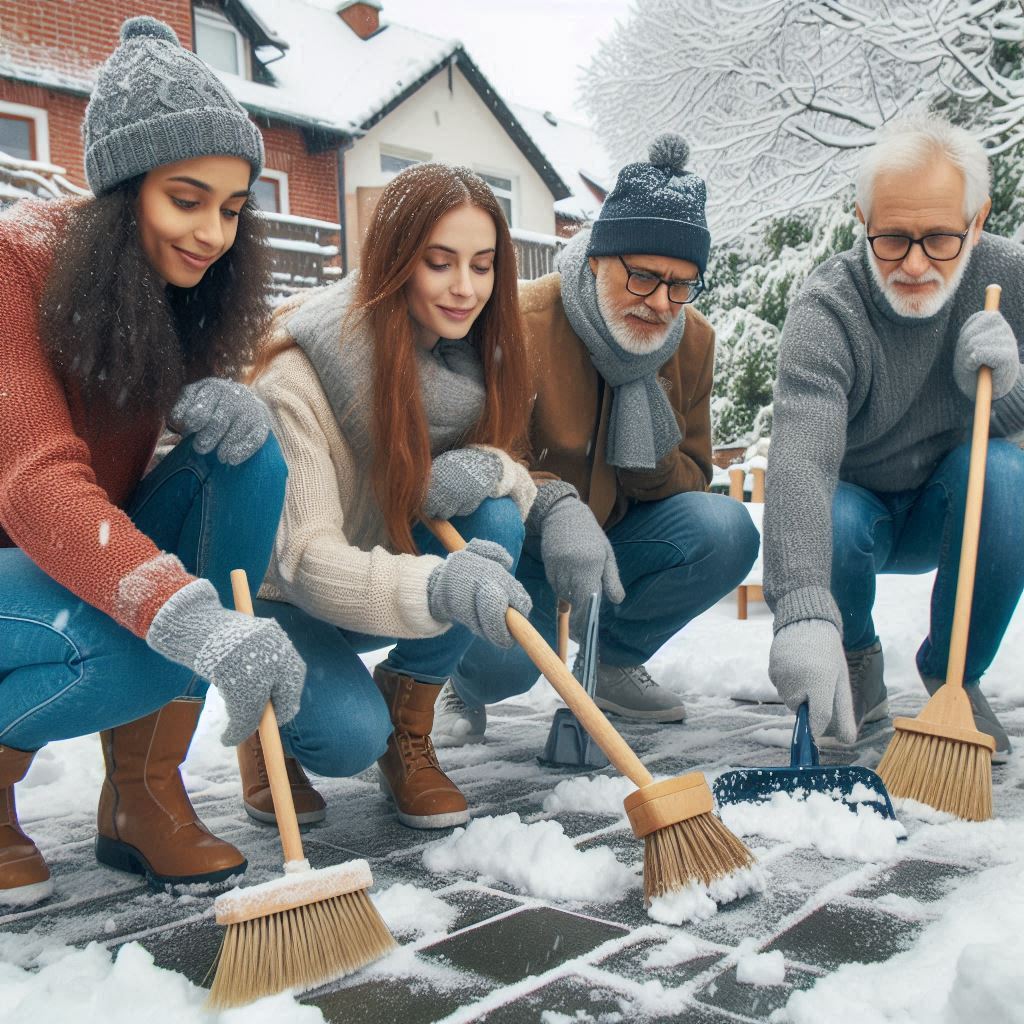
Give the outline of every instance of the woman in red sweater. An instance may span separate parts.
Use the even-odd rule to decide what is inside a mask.
[[[84,124],[86,171],[95,199],[19,204],[0,218],[0,720],[0,903],[32,903],[52,891],[47,864],[16,821],[14,791],[39,748],[49,741],[100,731],[107,772],[100,800],[96,854],[103,864],[144,874],[155,884],[220,881],[246,868],[240,851],[209,833],[194,814],[179,775],[210,681],[220,688],[229,715],[223,742],[237,745],[253,731],[268,698],[284,722],[297,713],[306,668],[278,624],[230,610],[229,569],[245,568],[255,590],[267,567],[283,498],[286,470],[262,404],[234,378],[248,361],[266,320],[267,254],[248,194],[264,160],[260,133],[213,73],[162,22],[136,17],[122,26],[121,45],[101,68]],[[154,470],[144,475],[165,422],[185,438]]]

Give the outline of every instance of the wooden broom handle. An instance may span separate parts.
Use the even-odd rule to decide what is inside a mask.
[[[259,735],[271,791],[285,862],[302,862],[305,858],[287,772],[279,730],[272,705],[269,700],[263,711],[259,725]],[[254,614],[246,573],[240,569],[231,571],[230,577],[235,607],[237,611],[250,615]]]
[[[569,618],[572,606],[567,601],[559,600],[557,604],[557,620],[558,656],[563,662],[567,662],[568,656],[569,628]]]
[[[639,788],[652,784],[653,778],[631,749],[558,656],[538,632],[521,613],[510,607],[506,615],[506,623],[511,634],[573,712],[577,719],[619,772],[628,778]],[[426,524],[448,551],[458,551],[465,547],[466,543],[456,529],[447,521],[425,519]]]
[[[946,685],[963,686],[966,657],[978,552],[992,396],[992,373],[989,367],[981,366],[978,371],[972,439],[970,453],[965,512],[958,577],[946,678]],[[998,311],[1001,292],[1000,285],[992,284],[987,287],[984,307],[986,311]]]

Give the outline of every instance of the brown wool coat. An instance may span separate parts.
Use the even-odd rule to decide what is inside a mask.
[[[525,328],[534,396],[530,425],[531,471],[539,484],[546,479],[562,479],[574,485],[606,530],[624,518],[629,501],[656,501],[682,492],[706,490],[711,479],[710,398],[713,377],[714,331],[706,319],[691,306],[686,309],[686,327],[677,353],[659,370],[659,379],[672,405],[683,440],[650,471],[617,469],[608,465],[605,458],[607,432],[612,393],[599,376],[582,341],[576,336],[563,310],[558,273],[519,284],[520,305]]]

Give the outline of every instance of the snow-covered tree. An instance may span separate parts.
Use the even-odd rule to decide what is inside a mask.
[[[710,0],[698,6],[678,0],[636,0],[628,18],[606,39],[584,73],[583,97],[597,130],[615,158],[623,162],[643,156],[647,142],[664,129],[682,132],[691,142],[694,166],[709,182],[709,210],[718,243],[743,234],[754,224],[790,215],[795,209],[828,201],[848,187],[860,148],[872,142],[878,128],[912,106],[935,106],[945,100],[976,111],[971,124],[996,155],[1024,142],[1024,83],[1017,58],[1024,40],[1024,10],[1019,0],[821,0],[797,4],[789,0]]]

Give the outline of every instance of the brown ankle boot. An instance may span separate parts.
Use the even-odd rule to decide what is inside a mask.
[[[48,867],[36,846],[22,831],[18,821],[15,803],[14,785],[24,778],[35,755],[33,751],[23,751],[0,745],[0,904],[26,906],[39,902],[51,895],[53,886]]]
[[[241,777],[244,809],[251,818],[262,823],[276,824],[276,817],[261,745],[258,733],[254,733],[236,748]],[[322,796],[312,785],[298,761],[290,756],[284,757],[298,824],[308,824],[322,821],[326,816],[326,804]]]
[[[101,864],[144,875],[157,888],[168,884],[213,883],[243,872],[248,862],[234,846],[212,835],[197,818],[181,779],[179,767],[184,761],[203,706],[201,700],[175,700],[142,719],[100,733],[107,774],[99,800],[96,856]]]
[[[430,737],[435,700],[442,686],[422,682],[377,666],[372,676],[386,702],[394,730],[388,740],[386,752],[378,761],[382,786],[395,802],[399,820],[409,827],[426,829],[451,827],[465,823],[469,818],[466,800],[456,786],[440,769]]]

